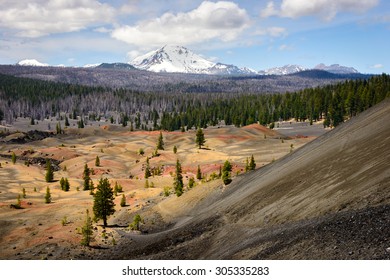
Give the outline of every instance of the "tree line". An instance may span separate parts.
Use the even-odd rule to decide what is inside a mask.
[[[136,129],[153,130],[165,130],[169,131],[202,127],[223,123],[227,125],[243,126],[257,122],[266,125],[281,120],[287,120],[294,118],[299,121],[316,121],[324,118],[326,126],[336,126],[346,119],[355,115],[378,103],[390,95],[390,76],[385,74],[374,76],[368,79],[354,80],[347,80],[341,83],[291,92],[271,94],[235,93],[166,93],[144,92],[121,88],[96,87],[43,81],[0,74],[0,120],[4,120],[8,123],[12,123],[17,117],[27,117],[38,120],[55,117],[59,120],[64,119],[63,114],[72,119],[87,120],[100,120],[101,118]]]

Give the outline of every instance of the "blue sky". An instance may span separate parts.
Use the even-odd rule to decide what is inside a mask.
[[[0,0],[0,64],[13,64],[23,59],[35,59],[51,65],[79,66],[104,62],[129,62],[135,57],[168,44],[185,46],[206,58],[215,61],[260,70],[288,64],[296,64],[308,67],[313,67],[320,63],[350,66],[363,73],[390,73],[390,1],[380,0],[275,0],[255,1],[243,0],[239,1],[137,0],[115,0],[111,1],[99,0]]]

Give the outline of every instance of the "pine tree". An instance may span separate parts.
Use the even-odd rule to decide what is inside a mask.
[[[133,223],[128,226],[133,230],[139,230],[140,228],[140,223],[142,223],[142,219],[140,215],[138,214],[134,217],[133,222]]]
[[[126,205],[126,199],[125,194],[122,194],[122,196],[120,204],[121,207],[125,207]]]
[[[256,166],[255,159],[254,161],[254,156],[252,155],[249,162],[249,170],[255,170]]]
[[[182,195],[183,193],[183,180],[181,164],[180,164],[179,160],[177,160],[176,165],[176,173],[174,179],[174,188],[175,192],[178,197]]]
[[[46,205],[47,204],[51,203],[51,196],[50,189],[51,188],[47,187],[45,197],[44,196],[45,200]]]
[[[54,178],[54,173],[52,167],[51,162],[50,160],[46,160],[46,173],[45,178],[46,182],[52,182]]]
[[[160,130],[160,133],[157,144],[157,149],[160,150],[164,150],[164,144],[162,132]]]
[[[106,227],[107,225],[107,217],[115,213],[115,209],[114,196],[113,191],[107,178],[101,179],[100,180],[97,186],[95,195],[94,196],[94,201],[93,210],[96,221],[97,220],[103,219],[103,226]]]
[[[204,134],[202,129],[200,128],[199,128],[196,133],[196,137],[195,142],[198,146],[200,150],[201,148],[205,143],[206,142]]]
[[[68,127],[70,126],[69,120],[67,116],[65,116],[65,126]]]
[[[176,154],[177,153],[177,149],[176,144],[173,148],[173,153]]]
[[[151,172],[149,162],[149,157],[146,158],[145,174],[145,179],[149,178],[151,176]]]
[[[224,184],[226,185],[230,184],[232,180],[231,179],[231,175],[232,167],[229,161],[227,160],[226,160],[222,169],[222,179]]]
[[[61,190],[65,191],[65,180],[63,176],[60,180],[60,186]]]
[[[14,165],[16,162],[16,158],[17,160],[15,153],[13,152],[12,151],[11,160]]]
[[[100,160],[99,156],[96,156],[95,162],[95,166],[98,167],[100,166]]]
[[[90,174],[90,169],[89,169],[87,164],[85,164],[83,174],[83,179],[84,181],[83,186],[83,190],[89,190],[90,186],[90,179],[91,181]]]
[[[22,197],[25,198],[26,198],[26,191],[24,187],[22,190]]]
[[[56,126],[56,133],[58,134],[62,134],[62,131],[61,124],[58,122]]]
[[[81,241],[81,245],[85,246],[89,246],[91,242],[92,240],[93,242],[93,234],[92,219],[89,214],[89,210],[87,208],[86,213],[86,219],[83,227],[82,228],[82,235],[83,237]]]
[[[202,178],[202,175],[200,166],[198,165],[196,178],[199,180],[203,179]]]
[[[65,178],[64,185],[64,191],[66,191],[66,192],[70,190],[70,184],[67,178]]]
[[[195,181],[193,177],[190,177],[189,180],[188,186],[190,189],[194,187],[195,185]]]

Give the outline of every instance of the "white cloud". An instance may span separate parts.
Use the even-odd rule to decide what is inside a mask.
[[[298,18],[304,16],[316,16],[326,20],[332,20],[338,13],[343,12],[361,13],[366,11],[375,6],[379,3],[379,0],[362,0],[358,1],[354,0],[283,0],[279,8],[275,8],[275,5],[273,1],[269,2],[266,7],[261,13],[261,17],[277,16],[293,18]]]
[[[379,69],[384,68],[384,65],[382,64],[377,64],[370,66],[370,68],[375,69]]]
[[[101,3],[95,0],[52,0],[48,1],[40,0],[28,0],[14,1],[6,0],[0,2],[0,27],[16,30],[16,35],[23,37],[38,37],[56,33],[61,33],[77,31],[81,30],[93,25],[110,22],[114,16],[115,10],[110,5]]]
[[[116,28],[112,33],[112,37],[116,39],[138,47],[157,47],[166,44],[177,44],[188,45],[200,43],[215,39],[224,42],[228,42],[234,40],[243,30],[249,26],[249,17],[246,11],[233,2],[223,1],[215,2],[204,1],[196,8],[188,12],[181,12],[176,14],[168,12],[157,18],[139,22],[132,26],[126,25]]]
[[[291,46],[285,44],[281,44],[283,45],[279,46],[279,50],[282,51],[289,51],[295,49],[293,48],[295,47]]]

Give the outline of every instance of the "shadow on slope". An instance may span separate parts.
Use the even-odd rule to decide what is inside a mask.
[[[278,161],[249,174],[237,177],[223,192],[217,190],[203,200],[193,209],[189,209],[184,223],[178,218],[178,225],[169,230],[155,234],[125,238],[119,249],[107,258],[200,259],[250,259],[254,258],[287,259],[383,259],[390,258],[390,231],[389,227],[390,215],[390,99],[381,103],[322,136]],[[185,204],[185,195],[176,201]]]

